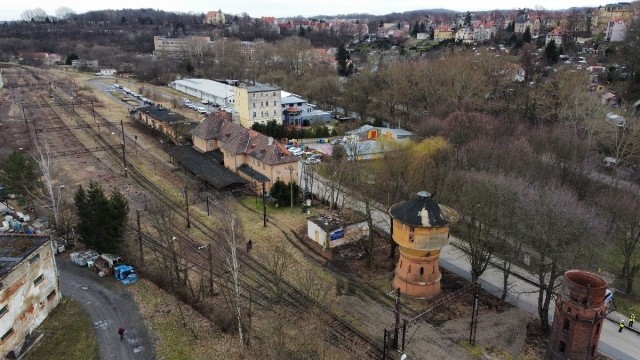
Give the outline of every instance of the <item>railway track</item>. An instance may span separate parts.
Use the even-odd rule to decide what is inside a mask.
[[[191,226],[209,237],[212,241],[211,246],[216,245],[216,250],[223,250],[228,244],[216,237],[210,236],[217,231],[196,216],[189,216],[184,208],[184,204],[177,201],[167,195],[166,190],[161,188],[135,167],[123,161],[121,144],[126,149],[127,137],[122,135],[124,142],[119,144],[113,137],[104,137],[99,127],[110,130],[104,133],[122,133],[121,129],[107,120],[85,101],[68,102],[59,92],[65,89],[54,90],[49,87],[49,98],[46,102],[50,111],[56,113],[58,119],[40,129],[59,127],[58,131],[65,131],[75,136],[72,130],[82,132],[94,139],[96,147],[108,155],[110,161],[100,160],[113,171],[123,172],[148,192],[160,203],[174,211],[176,215],[185,220],[190,217]],[[274,288],[275,274],[268,268],[243,252],[238,251],[242,272],[242,286],[250,291],[255,296],[251,299],[265,309],[276,303],[283,303],[304,312],[312,312],[330,331],[330,338],[339,346],[349,349],[355,345],[363,351],[359,355],[363,358],[382,358],[382,347],[336,315],[329,309],[313,300],[283,279],[278,279],[281,286]],[[179,234],[179,240],[188,246],[189,252],[185,257],[189,260],[190,266],[202,276],[207,277],[210,272],[210,262],[206,253],[202,251],[202,244],[183,234]],[[141,237],[144,246],[167,255],[170,250],[160,242],[143,233]],[[228,276],[228,269],[216,264],[213,273],[218,280],[217,286],[225,286],[221,280]],[[61,110],[75,123],[60,125],[62,118],[53,108]],[[94,120],[93,125],[85,118],[90,113]],[[131,235],[138,236],[137,230],[129,227]],[[43,81],[42,77],[34,73],[36,80]],[[42,105],[39,111],[47,111],[47,106]],[[167,171],[171,173],[171,169],[162,169]],[[63,138],[71,138],[67,134]],[[76,137],[75,141],[81,143]],[[49,103],[50,98],[54,103]]]

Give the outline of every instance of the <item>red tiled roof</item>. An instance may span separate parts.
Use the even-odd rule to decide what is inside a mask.
[[[231,155],[245,154],[254,158],[268,165],[274,165],[298,161],[298,158],[293,155],[281,144],[271,138],[253,130],[245,128],[228,120],[223,112],[217,112],[211,114],[202,121],[192,132],[193,135],[204,140],[210,140],[217,139],[221,148]]]

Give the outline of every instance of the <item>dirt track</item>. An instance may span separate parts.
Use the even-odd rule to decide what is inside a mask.
[[[67,296],[78,302],[89,314],[93,323],[100,350],[100,358],[104,360],[111,359],[123,360],[134,359],[155,359],[154,349],[147,331],[140,317],[138,308],[131,296],[116,280],[110,277],[102,278],[88,269],[79,267],[74,264],[66,257],[59,257],[57,262],[60,273],[60,285],[63,296]],[[119,327],[123,327],[125,331],[124,340],[120,342],[117,333]]]

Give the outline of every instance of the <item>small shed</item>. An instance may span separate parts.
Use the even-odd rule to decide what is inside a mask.
[[[369,234],[369,228],[367,222],[364,220],[348,221],[335,216],[323,215],[308,218],[308,237],[316,242],[326,249],[349,243],[357,240]]]

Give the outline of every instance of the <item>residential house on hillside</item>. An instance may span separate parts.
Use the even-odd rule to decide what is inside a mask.
[[[245,128],[232,122],[230,116],[224,112],[217,112],[211,114],[202,121],[192,132],[193,145],[196,150],[203,153],[218,151],[222,153],[224,167],[234,172],[249,182],[255,191],[259,193],[263,182],[268,192],[277,180],[289,182],[290,168],[293,179],[298,179],[298,166],[299,158],[290,153],[285,146],[272,138],[250,129]]]
[[[282,91],[281,106],[282,104],[282,118],[283,124],[287,125],[308,126],[317,122],[326,123],[331,121],[331,113],[320,110],[315,110],[316,106],[307,102],[308,101],[298,95]]]
[[[20,357],[24,351],[23,347],[28,336],[35,335],[33,331],[46,319],[48,315],[60,302],[59,283],[59,276],[54,255],[54,246],[49,236],[20,234],[5,234],[0,236],[0,358],[5,359],[15,359]]]
[[[170,139],[175,144],[183,143],[187,140],[190,140],[190,133],[192,129],[196,127],[197,123],[177,113],[171,111],[167,108],[160,106],[149,106],[139,108],[133,116],[137,120],[143,124],[151,128]]]
[[[540,20],[536,17],[532,17],[528,15],[520,15],[515,21],[514,32],[521,34],[525,32],[528,27],[530,32],[530,33],[533,38],[535,38],[539,35],[541,26]]]
[[[474,23],[473,31],[474,31],[473,37],[476,43],[486,42],[490,40],[494,37],[496,33],[496,29],[494,25],[494,22],[490,21],[482,22],[483,21],[478,21]]]
[[[278,86],[256,83],[252,85],[244,83],[238,83],[234,88],[234,93],[235,109],[239,115],[241,125],[246,128],[250,128],[256,123],[265,124],[270,121],[275,121],[279,124],[282,124],[281,95],[281,91]]]
[[[464,27],[462,28],[456,32],[455,37],[456,42],[460,42],[466,44],[472,44],[474,41],[474,30],[468,27]]]
[[[551,41],[555,41],[556,45],[560,46],[564,43],[567,36],[567,32],[565,28],[560,27],[555,29],[546,35],[545,42],[545,46],[549,44]]]
[[[223,24],[227,21],[226,20],[224,13],[219,9],[218,11],[211,11],[207,12],[205,19],[205,23],[210,24]]]
[[[447,40],[451,40],[455,39],[455,29],[447,25],[440,25],[434,29],[434,41],[441,42]]]

